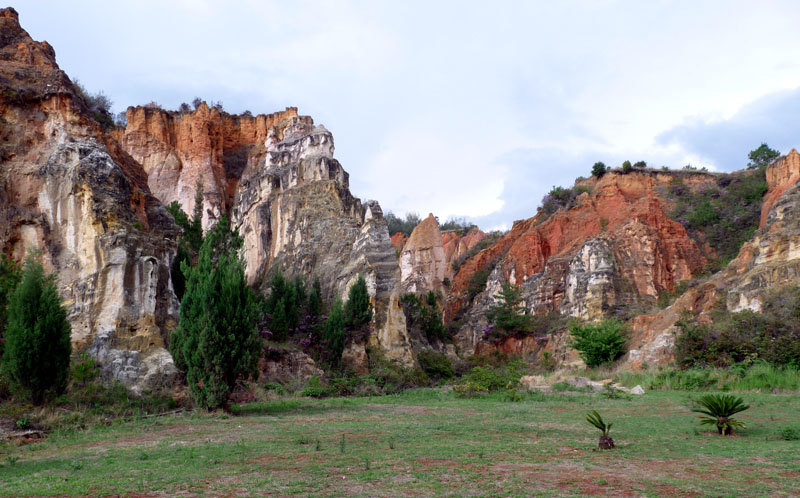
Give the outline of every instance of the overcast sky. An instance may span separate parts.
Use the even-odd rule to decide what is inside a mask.
[[[48,40],[55,48],[59,65],[91,91],[103,90],[114,102],[115,110],[154,101],[173,109],[197,96],[222,103],[228,112],[268,113],[294,105],[333,132],[337,157],[350,174],[352,192],[363,199],[378,199],[385,211],[468,217],[487,229],[510,226],[513,220],[533,216],[543,195],[554,185],[569,186],[598,159],[615,166],[627,159],[680,168],[687,163],[725,171],[745,167],[747,152],[765,141],[783,153],[800,144],[800,1],[669,1],[432,1],[218,1],[28,1],[16,6],[22,25],[37,40]]]

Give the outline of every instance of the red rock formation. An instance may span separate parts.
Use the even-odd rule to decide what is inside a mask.
[[[666,173],[638,172],[624,175],[610,172],[598,180],[585,181],[593,190],[591,194],[585,193],[578,197],[579,206],[567,211],[561,210],[549,217],[541,215],[515,223],[510,232],[490,247],[466,262],[455,277],[452,288],[454,298],[449,302],[448,316],[452,317],[463,305],[470,280],[475,273],[494,263],[499,264],[506,280],[519,284],[544,271],[550,259],[571,257],[586,241],[600,236],[608,241],[620,264],[620,270],[626,278],[634,284],[640,295],[656,297],[661,290],[672,290],[675,282],[689,278],[706,264],[705,258],[680,224],[665,215],[665,200],[658,195],[657,188],[666,186],[672,177]],[[551,296],[551,310],[559,306],[558,296]]]
[[[156,107],[130,107],[127,111],[127,125],[124,131],[117,131],[115,135],[124,150],[143,166],[151,189],[156,197],[165,205],[177,200],[186,212],[193,212],[196,184],[202,179],[205,211],[203,219],[206,227],[223,213],[230,210],[239,180],[245,169],[254,167],[265,159],[267,139],[273,142],[282,140],[287,128],[299,122],[312,124],[311,118],[298,116],[297,109],[291,106],[284,111],[267,115],[249,116],[235,116],[210,108],[203,101],[195,111],[187,113],[166,111]]]
[[[451,279],[454,274],[452,265],[455,261],[464,256],[479,242],[488,236],[477,227],[472,227],[465,235],[460,230],[450,231],[442,233],[442,244],[445,252],[446,268],[446,276]]]
[[[391,236],[391,240],[392,244],[395,248],[398,255],[401,253],[408,239],[408,238],[403,232],[398,232]]]
[[[444,250],[442,246],[442,237],[436,218],[430,213],[429,216],[423,220],[415,227],[406,243],[400,256],[401,284],[402,292],[416,293],[442,290],[442,284],[445,277],[445,269],[446,263]]]
[[[764,228],[766,224],[768,214],[772,207],[788,188],[800,179],[800,155],[796,149],[792,149],[787,155],[779,158],[770,164],[766,169],[766,177],[769,189],[765,195],[762,205],[759,228]]]

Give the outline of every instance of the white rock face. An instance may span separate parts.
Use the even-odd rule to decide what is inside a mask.
[[[360,275],[364,277],[374,306],[373,331],[366,343],[383,351],[386,357],[407,366],[415,365],[403,312],[398,303],[400,271],[380,206],[374,201],[361,202],[349,192],[349,177],[337,160],[333,158],[334,146],[333,137],[325,128],[297,119],[286,126],[285,139],[278,141],[276,132],[269,133],[265,144],[267,151],[263,164],[245,171],[237,189],[232,212],[233,225],[243,237],[248,283],[266,289],[270,273],[277,267],[290,276],[301,276],[309,282],[318,277],[328,300],[338,295],[346,300],[347,292]],[[364,345],[347,345],[348,361],[365,361],[367,355],[351,353],[364,350]]]

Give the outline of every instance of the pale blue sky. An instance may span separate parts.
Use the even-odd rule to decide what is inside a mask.
[[[173,2],[29,1],[15,5],[22,24],[36,40],[48,40],[55,48],[60,66],[92,91],[102,90],[114,101],[116,110],[154,100],[171,109],[196,97],[222,102],[229,112],[269,113],[292,105],[333,131],[339,160],[351,175],[351,190],[360,197],[378,199],[386,211],[470,217],[485,228],[510,227],[512,220],[533,216],[543,195],[554,185],[568,186],[598,159],[615,166],[626,159],[676,167],[690,163],[721,171],[744,167],[747,152],[763,141],[784,152],[800,143],[800,31],[796,28],[800,2],[673,1],[449,2],[419,1],[354,2],[180,1]]]

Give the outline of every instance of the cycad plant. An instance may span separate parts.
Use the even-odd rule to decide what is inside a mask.
[[[606,423],[597,411],[595,410],[586,414],[586,420],[591,424],[600,430],[602,434],[599,439],[599,449],[612,449],[615,447],[614,440],[609,435],[610,428],[612,427],[612,423]]]
[[[748,409],[750,405],[746,405],[741,397],[729,394],[709,394],[702,397],[698,400],[699,407],[691,409],[694,412],[701,413],[700,419],[702,424],[716,426],[719,434],[724,435],[730,435],[733,431],[734,427],[746,428],[746,425],[741,421],[732,418],[733,415]]]

